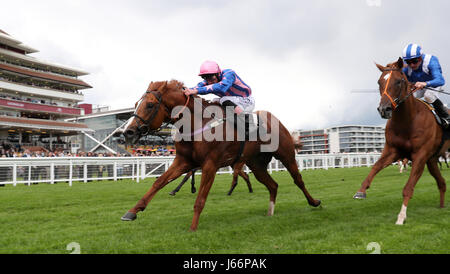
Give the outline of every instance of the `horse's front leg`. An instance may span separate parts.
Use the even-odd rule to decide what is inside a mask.
[[[124,221],[131,221],[137,218],[136,214],[140,211],[144,211],[148,204],[155,195],[161,189],[166,185],[172,181],[176,179],[184,173],[192,169],[192,165],[188,162],[180,158],[175,158],[174,161],[167,171],[162,174],[154,183],[149,191],[139,200],[137,204],[124,215],[121,219]]]
[[[213,161],[208,161],[202,168],[202,173],[200,186],[196,200],[194,206],[194,213],[192,223],[190,228],[192,232],[193,231],[197,230],[200,215],[205,205],[206,201],[208,195],[214,180],[216,174],[217,168]]]
[[[403,202],[401,210],[397,218],[396,225],[403,225],[406,218],[406,213],[408,204],[410,199],[412,198],[415,186],[422,174],[424,170],[425,165],[430,155],[423,155],[416,158],[416,160],[414,156],[412,163],[411,172],[407,182],[403,190]]]
[[[398,158],[398,154],[396,150],[394,148],[388,147],[386,145],[383,151],[381,156],[376,163],[375,163],[367,177],[366,177],[357,193],[352,197],[355,199],[365,199],[366,197],[366,190],[368,189],[376,174],[383,169],[391,164]]]

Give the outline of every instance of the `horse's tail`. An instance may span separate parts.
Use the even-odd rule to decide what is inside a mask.
[[[303,144],[300,139],[299,137],[297,140],[293,139],[295,149],[297,150],[301,150],[303,148]]]

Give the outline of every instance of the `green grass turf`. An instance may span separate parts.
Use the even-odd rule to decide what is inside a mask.
[[[275,214],[271,217],[266,216],[269,203],[268,191],[250,175],[255,193],[249,194],[245,183],[241,178],[232,196],[226,195],[231,182],[231,175],[217,175],[201,217],[198,230],[194,232],[189,231],[196,194],[191,194],[189,181],[175,197],[167,195],[180,182],[181,178],[171,183],[158,193],[144,212],[140,212],[135,222],[123,222],[119,218],[138,201],[148,190],[155,179],[149,178],[139,183],[129,180],[82,183],[76,181],[71,188],[65,183],[49,184],[8,186],[0,188],[0,253],[71,253],[66,248],[69,243],[78,242],[82,254],[97,253],[144,253],[148,254],[175,253],[227,254],[232,253],[254,254],[355,253],[368,254],[367,245],[373,241],[379,244],[381,253],[450,253],[450,216],[448,206],[439,209],[439,193],[435,181],[426,170],[416,186],[413,199],[409,203],[406,223],[402,226],[394,225],[402,203],[402,190],[410,173],[399,174],[397,167],[389,167],[378,174],[369,190],[367,200],[355,200],[351,198],[369,171],[367,167],[323,170],[309,170],[301,172],[308,190],[314,198],[322,200],[322,206],[318,208],[310,207],[300,190],[296,186],[287,172],[278,172],[271,174],[279,185]],[[450,169],[443,169],[443,176],[449,178]]]

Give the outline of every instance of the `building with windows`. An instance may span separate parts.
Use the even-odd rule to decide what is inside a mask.
[[[38,146],[48,149],[53,149],[59,146],[69,150],[68,145],[64,140],[66,136],[76,135],[81,132],[92,132],[93,130],[83,123],[69,122],[63,120],[84,115],[84,109],[77,105],[85,99],[81,90],[93,88],[79,77],[89,74],[82,70],[38,59],[30,55],[39,51],[28,46],[0,29],[0,144],[15,147]]]
[[[299,152],[302,154],[339,153],[358,153],[381,152],[385,143],[385,134],[383,126],[355,125],[346,125],[317,130],[299,130],[291,134],[296,138],[299,138],[303,146],[302,150]]]
[[[315,154],[319,153],[321,154],[325,153],[329,153],[330,147],[329,149],[329,144],[328,135],[325,129],[319,129],[317,130],[300,130],[292,133],[293,137],[299,140],[303,146],[301,150],[300,149],[300,154]]]

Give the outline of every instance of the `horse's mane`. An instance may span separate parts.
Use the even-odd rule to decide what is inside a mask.
[[[169,81],[161,81],[151,82],[149,85],[148,90],[152,90],[156,91],[157,90],[161,92],[162,93],[166,92],[170,90],[180,90],[184,87],[184,83],[174,79],[173,79]]]
[[[173,91],[177,92],[177,91],[181,92],[185,87],[184,83],[180,81],[173,79],[169,81],[163,81],[151,82],[149,85],[148,90],[152,90],[156,91],[157,90],[164,94],[164,93]],[[197,98],[201,99],[204,106],[215,105],[221,105],[218,103],[209,101],[197,95],[192,95],[196,98]]]

